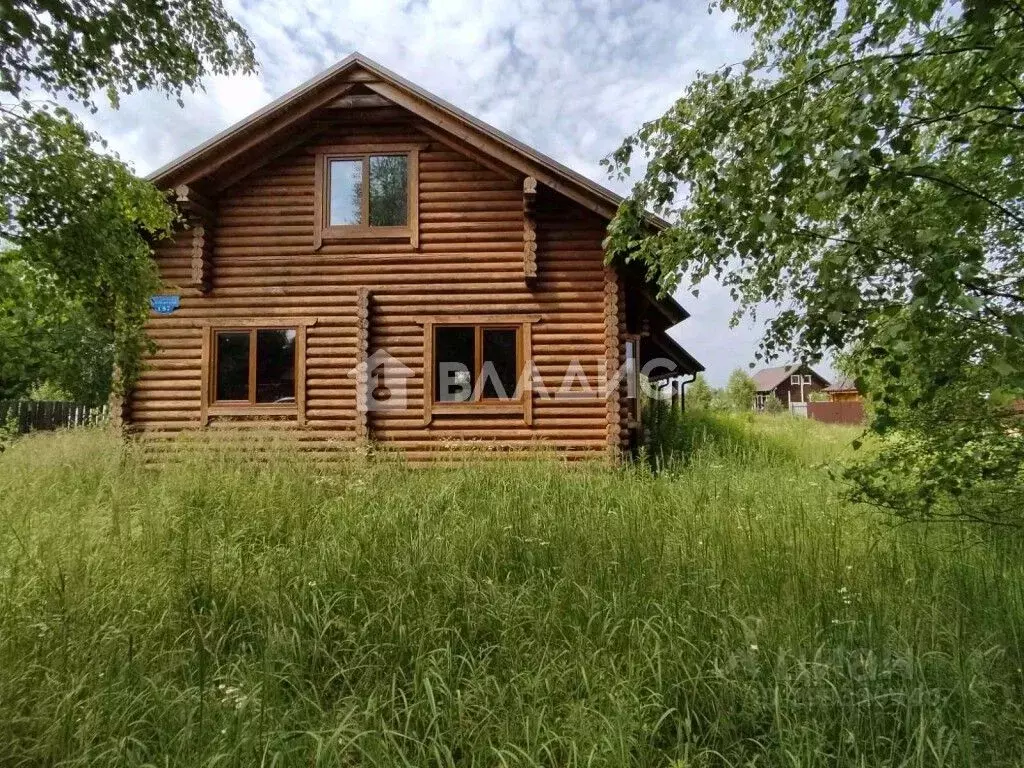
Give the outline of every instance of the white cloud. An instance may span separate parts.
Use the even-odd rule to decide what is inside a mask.
[[[254,111],[262,107],[275,98],[268,91],[262,81],[258,78],[237,76],[220,76],[212,78],[208,88],[208,96],[217,106],[225,122],[232,123],[242,120]]]
[[[598,162],[644,121],[657,117],[676,99],[698,70],[710,70],[743,58],[748,42],[731,30],[732,18],[718,12],[708,16],[704,2],[602,0],[392,0],[321,2],[310,0],[228,0],[229,11],[245,26],[256,45],[261,71],[257,76],[213,78],[204,92],[186,96],[184,109],[156,94],[138,94],[125,99],[119,112],[107,110],[83,118],[110,141],[111,147],[143,173],[151,171],[356,50],[589,177],[625,194],[629,184],[608,180]],[[751,361],[759,332],[754,328],[728,329],[732,303],[725,291],[706,286],[697,300],[684,291],[679,298],[693,315],[675,334],[708,367],[711,380],[723,382],[731,369]]]

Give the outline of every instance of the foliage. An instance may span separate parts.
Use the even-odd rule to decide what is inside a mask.
[[[369,195],[370,201],[369,212],[369,226],[384,226],[405,225],[408,221],[408,161],[406,157],[399,155],[372,156],[370,164]],[[356,205],[362,205],[360,200]]]
[[[253,47],[243,28],[229,16],[219,0],[171,1],[156,5],[134,1],[96,0],[87,4],[82,2],[53,3],[40,0],[7,0],[4,5],[4,24],[0,28],[0,91],[19,98],[28,86],[52,94],[61,94],[79,103],[91,104],[95,93],[101,92],[116,106],[120,94],[149,88],[180,97],[186,89],[193,89],[208,75],[252,71],[255,65]]]
[[[0,454],[15,441],[20,435],[20,431],[17,416],[13,414],[9,414],[6,419],[0,422]]]
[[[0,400],[13,400],[28,397],[35,399],[70,399],[86,405],[98,405],[104,402],[109,394],[114,361],[114,336],[107,328],[96,324],[94,317],[81,300],[68,298],[58,287],[55,281],[37,273],[13,252],[0,253]],[[55,389],[63,394],[59,397],[38,397],[35,391],[44,386],[52,393]]]
[[[851,353],[851,370],[872,398],[874,431],[905,437],[930,464],[960,473],[939,478],[917,503],[896,488],[887,501],[915,516],[945,514],[970,502],[978,485],[1019,498],[1019,477],[1011,459],[1020,456],[1020,441],[1009,436],[1017,427],[985,393],[1024,389],[1024,141],[1024,12],[1018,2],[952,4],[911,0],[851,0],[847,2],[720,0],[714,7],[736,13],[740,27],[752,33],[755,50],[742,65],[699,76],[667,113],[630,136],[608,162],[623,175],[640,154],[648,167],[610,229],[609,246],[614,255],[641,260],[670,291],[684,273],[695,281],[712,275],[729,287],[742,312],[778,308],[770,318],[760,354],[769,358],[788,351],[809,360],[827,351]],[[873,492],[885,496],[887,466],[865,458],[857,478],[870,481]],[[675,225],[651,236],[642,225],[646,205],[668,216]],[[974,457],[1004,456],[1008,460],[970,459],[949,466],[942,456],[958,454],[969,433]],[[911,461],[898,450],[885,460]]]
[[[1024,542],[1009,538],[959,548],[958,529],[889,528],[854,510],[816,464],[840,454],[854,431],[797,420],[704,415],[688,426],[693,448],[686,471],[657,474],[540,459],[411,470],[394,461],[354,461],[330,470],[282,449],[261,468],[225,450],[180,447],[179,463],[160,471],[113,437],[90,431],[20,439],[0,460],[0,762],[5,765],[343,765],[692,766],[1017,766],[1024,760],[1024,711],[1019,693],[1024,617]],[[249,436],[250,451],[274,450],[267,437]]]
[[[857,498],[905,514],[928,519],[965,519],[993,524],[1020,525],[1024,501],[1024,445],[1022,416],[1013,412],[1005,393],[986,391],[986,370],[957,364],[959,379],[933,395],[910,406],[890,410],[896,428],[887,430],[877,448],[855,461],[848,472],[856,486]]]
[[[809,402],[828,402],[830,398],[829,394],[820,390],[816,390],[809,393],[808,394],[807,398]]]
[[[49,379],[33,387],[28,394],[29,399],[34,401],[67,402],[75,401],[77,398],[68,389],[64,389],[61,385]],[[109,377],[112,370],[112,365],[107,365],[103,367]],[[84,404],[99,404],[97,403],[83,403]]]
[[[731,373],[726,385],[724,394],[731,410],[739,412],[748,411],[753,408],[756,386],[752,378],[742,369],[738,368]]]
[[[711,410],[714,391],[707,381],[703,373],[698,373],[693,381],[685,391],[685,403],[687,409],[702,410]]]
[[[21,280],[38,279],[42,290],[54,290],[88,316],[91,325],[113,334],[118,367],[126,382],[135,377],[145,344],[142,328],[148,299],[158,284],[148,241],[167,234],[176,215],[157,189],[138,178],[117,157],[101,153],[101,138],[86,130],[68,109],[28,99],[40,95],[62,98],[95,109],[94,94],[99,91],[116,107],[119,93],[152,87],[179,99],[184,90],[197,88],[205,75],[254,71],[253,47],[242,29],[226,15],[220,0],[150,4],[104,0],[94,3],[40,3],[33,0],[15,0],[4,5],[0,36],[0,97],[10,101],[0,101],[0,239],[14,244],[22,264]]]
[[[679,456],[678,446],[681,442],[681,427],[682,409],[675,407],[670,399],[644,396],[641,406],[641,436],[643,440],[638,455],[630,458],[639,464],[657,468],[663,465],[668,457],[675,458]]]
[[[18,245],[12,257],[21,263],[20,280],[38,279],[38,292],[53,290],[80,306],[95,326],[113,332],[122,370],[129,376],[136,371],[144,340],[141,328],[146,316],[148,298],[159,284],[145,235],[156,237],[168,230],[175,214],[153,186],[134,177],[118,159],[97,153],[92,147],[94,139],[67,111],[36,109],[0,120],[0,198],[9,214],[0,220],[0,237]]]
[[[763,412],[771,414],[777,414],[786,412],[787,408],[773,391],[765,399],[761,409]]]

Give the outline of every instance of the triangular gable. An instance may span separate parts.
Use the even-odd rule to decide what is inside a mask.
[[[348,97],[357,106],[357,98],[370,102],[394,104],[422,119],[433,137],[490,165],[499,164],[538,181],[608,219],[614,215],[623,198],[616,194],[410,82],[357,52],[353,53],[334,66],[287,93],[273,102],[150,174],[147,178],[164,189],[193,184],[220,173],[219,187],[310,138],[317,129],[314,118],[317,113]],[[268,146],[274,146],[272,154],[261,151]],[[257,165],[244,163],[247,157],[252,157]]]

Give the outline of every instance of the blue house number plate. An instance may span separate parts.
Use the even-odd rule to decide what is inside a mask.
[[[166,315],[171,313],[180,306],[180,295],[155,295],[150,297],[150,305],[152,310],[158,314]]]

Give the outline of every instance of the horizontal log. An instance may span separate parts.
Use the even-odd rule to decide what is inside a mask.
[[[523,223],[522,209],[513,205],[508,207],[485,210],[469,210],[445,208],[435,211],[420,211],[419,219],[421,227],[446,223],[465,223],[469,222],[490,223],[513,222],[521,227]]]
[[[461,233],[476,232],[495,235],[495,237],[504,236],[498,233],[515,232],[521,236],[522,232],[522,221],[511,219],[483,221],[433,221],[420,223],[421,236],[430,233],[439,235],[450,233],[454,234]]]
[[[421,163],[419,169],[419,178],[422,188],[438,183],[443,185],[467,182],[486,182],[485,189],[490,189],[504,181],[493,172],[488,170],[456,169],[449,166],[437,167],[437,164],[429,163]],[[445,185],[440,188],[449,188]]]
[[[363,273],[349,274],[310,274],[309,270],[296,269],[293,274],[281,275],[277,270],[251,269],[240,275],[236,272],[229,276],[220,275],[215,285],[218,291],[229,291],[240,288],[267,286],[279,286],[291,289],[298,287],[318,287],[322,290],[329,291],[341,290],[354,295],[354,288],[365,286],[372,275]],[[387,281],[375,282],[374,293],[389,291],[391,286],[430,285],[442,280],[457,280],[462,283],[487,283],[492,280],[498,280],[524,291],[522,271],[472,270],[460,270],[453,266],[450,272],[415,272],[400,274],[396,277],[389,275]],[[567,289],[584,285],[591,290],[603,289],[603,282],[591,281],[585,283],[564,280],[548,283],[548,287]]]
[[[496,269],[509,269],[521,265],[522,254],[519,250],[499,252],[486,252],[470,255],[461,252],[401,253],[322,253],[315,255],[306,253],[292,257],[239,258],[221,255],[217,262],[217,272],[226,276],[251,274],[255,271],[264,274],[309,274],[314,270],[313,277],[319,274],[332,275],[359,274],[378,277],[375,283],[400,282],[401,277],[387,278],[388,274],[405,274],[409,271],[425,270],[429,275],[434,270],[441,274],[459,270],[485,272]],[[560,263],[561,269],[574,269],[574,264]]]
[[[521,194],[517,195],[512,194],[496,199],[486,199],[469,196],[457,200],[440,199],[437,194],[433,194],[429,198],[420,200],[419,208],[421,216],[426,215],[432,215],[436,213],[465,214],[477,212],[514,212],[521,216],[522,212]]]
[[[488,301],[531,302],[542,304],[588,301],[597,306],[603,301],[603,291],[552,290],[538,296],[527,291],[522,279],[503,282],[460,281],[436,277],[434,281],[412,284],[396,284],[373,292],[376,305],[383,306],[389,303],[436,303],[438,296],[458,297],[458,302],[479,301],[486,308]],[[330,301],[332,295],[346,288],[353,289],[366,283],[353,280],[349,283],[328,283],[320,285],[251,285],[217,286],[213,295],[196,302],[183,302],[183,306],[194,307],[205,306],[209,307],[253,305],[253,301],[267,301],[267,306],[276,306],[290,303],[295,306],[322,305]]]

